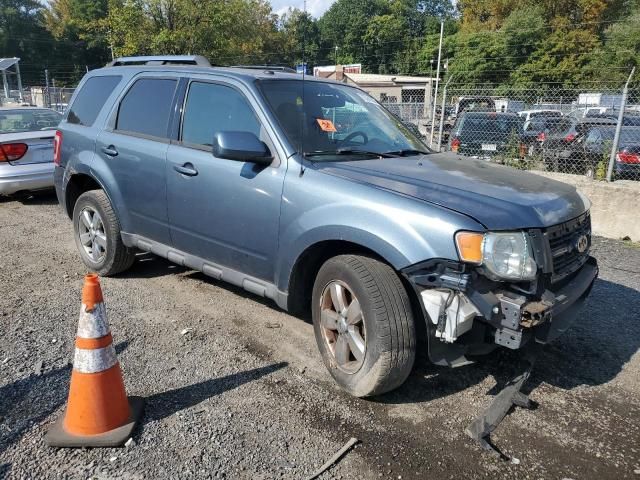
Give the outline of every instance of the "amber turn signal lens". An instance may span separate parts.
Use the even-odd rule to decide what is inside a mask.
[[[482,263],[483,257],[482,247],[484,236],[484,234],[475,232],[458,232],[455,237],[457,247],[459,255],[462,261],[479,264]]]

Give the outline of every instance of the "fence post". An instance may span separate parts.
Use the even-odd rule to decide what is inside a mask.
[[[620,105],[620,109],[610,156],[606,180],[611,183],[616,155],[618,151],[620,136],[621,131],[628,92],[628,87],[635,71],[635,67],[633,67],[623,89],[622,97]]]
[[[448,86],[450,82],[454,75],[451,75],[447,80],[444,87],[443,91],[443,95],[441,107],[441,112],[439,128],[438,143],[438,152],[441,152],[442,148],[442,140],[444,123],[445,111],[445,106]]]
[[[432,115],[431,129],[430,136],[430,143],[429,145],[432,149],[433,145],[433,141],[435,126],[438,89],[439,84],[440,68],[441,59],[444,27],[444,22],[445,21],[441,20],[440,27],[440,36],[439,43],[438,60],[436,75],[436,82],[434,95],[434,99],[432,105],[433,110]]]
[[[43,101],[45,104],[44,106],[50,108],[51,104],[50,100],[49,83],[49,73],[48,69],[45,69],[44,74],[45,72],[45,92],[43,96]]]

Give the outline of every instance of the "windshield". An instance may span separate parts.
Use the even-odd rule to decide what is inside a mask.
[[[15,133],[55,129],[58,125],[62,117],[62,115],[52,110],[22,109],[17,109],[13,110],[6,110],[0,111],[0,134],[9,133]]]
[[[353,87],[313,81],[304,82],[304,96],[302,80],[275,81],[263,80],[258,83],[264,96],[293,147],[316,160],[335,160],[338,155],[359,155],[368,156],[424,152],[428,152],[427,147],[404,126],[399,119],[393,116],[367,94]]]

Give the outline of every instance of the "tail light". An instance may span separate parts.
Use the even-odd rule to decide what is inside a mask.
[[[451,150],[454,152],[458,152],[461,142],[460,139],[456,138],[453,138],[451,142]]]
[[[629,164],[640,164],[640,153],[626,152],[622,151],[617,153],[616,157],[616,161],[620,163]]]
[[[571,133],[564,137],[564,140],[567,142],[571,142],[575,139],[576,135],[577,134]]]
[[[0,144],[0,162],[9,162],[18,160],[22,158],[26,153],[28,149],[28,145],[24,143],[7,143],[3,144]]]
[[[61,162],[61,152],[62,140],[63,136],[61,131],[57,130],[54,137],[53,144],[53,160],[55,165],[60,166]]]
[[[546,133],[542,132],[537,135],[537,141],[542,142],[545,140],[545,134]]]

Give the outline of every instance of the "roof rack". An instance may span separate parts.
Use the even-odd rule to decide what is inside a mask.
[[[107,66],[149,65],[186,65],[211,66],[210,62],[205,57],[198,55],[169,55],[167,56],[142,56],[120,57],[107,64]]]
[[[235,65],[230,67],[233,68],[249,69],[256,70],[263,70],[278,71],[288,73],[297,73],[296,70],[289,67],[277,65]]]

